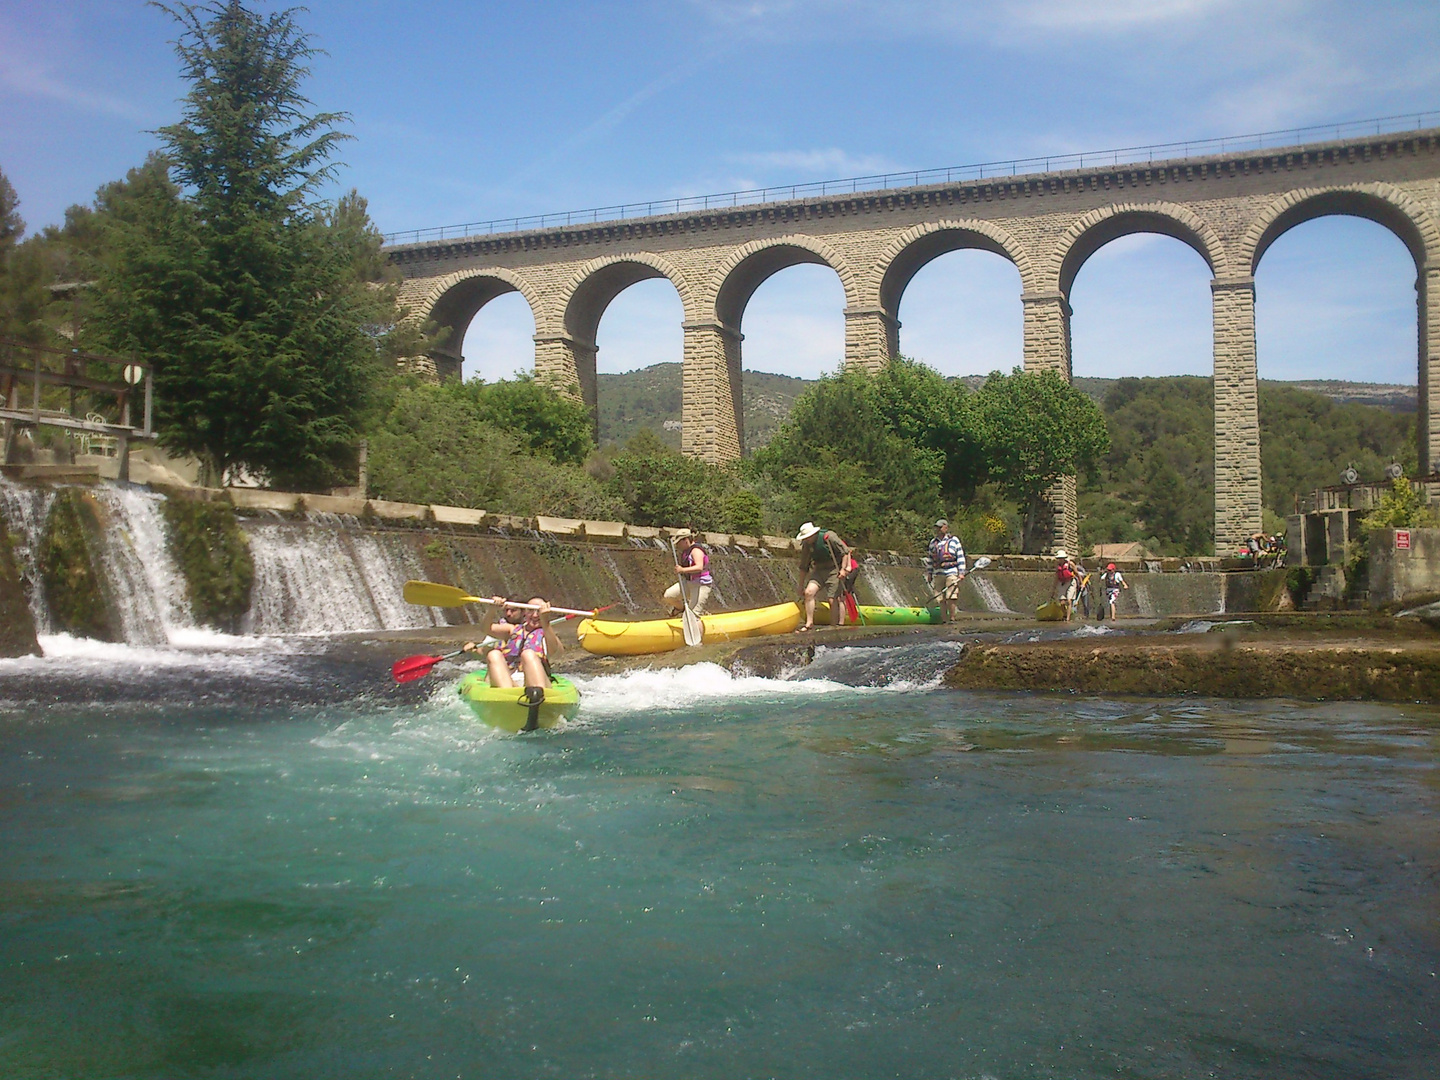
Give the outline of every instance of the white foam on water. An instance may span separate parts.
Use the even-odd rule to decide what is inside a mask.
[[[109,642],[66,634],[44,634],[36,636],[43,655],[0,660],[0,674],[32,674],[64,668],[68,672],[82,671],[125,672],[138,676],[155,671],[191,668],[204,668],[217,671],[256,673],[270,666],[271,655],[278,657],[279,642],[274,639],[238,639],[196,630],[188,648],[175,645],[148,646]]]
[[[1119,632],[1115,627],[1103,625],[1086,624],[1079,627],[1070,633],[1070,637],[1080,637],[1099,636]]]
[[[896,682],[881,688],[856,687],[825,679],[774,679],[734,674],[708,661],[679,668],[641,669],[614,675],[570,677],[581,692],[581,719],[625,715],[640,712],[681,711],[740,702],[781,702],[838,695],[869,695],[921,689],[917,684]]]

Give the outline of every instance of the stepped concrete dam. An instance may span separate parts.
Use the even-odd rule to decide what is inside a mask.
[[[225,569],[187,565],[184,520],[170,512],[189,505],[207,506],[242,535],[247,597],[217,627],[241,635],[323,635],[464,625],[488,619],[483,608],[422,608],[404,603],[400,590],[407,579],[426,579],[459,585],[475,596],[546,597],[566,606],[609,609],[610,618],[653,618],[666,610],[661,594],[675,580],[667,530],[600,522],[486,516],[480,511],[238,489],[167,494],[134,486],[22,484],[0,480],[0,509],[9,537],[5,597],[16,631],[11,651],[33,651],[36,634],[81,633],[136,645],[162,645],[217,626],[197,599]],[[1155,617],[1267,610],[1282,602],[1284,572],[1226,571],[1217,559],[1126,564],[1132,587],[1122,596],[1120,615]],[[764,606],[795,599],[796,577],[793,540],[708,534],[715,580],[711,610]],[[1051,567],[1041,558],[999,556],[991,567],[966,579],[960,595],[963,611],[1028,619],[1052,591]],[[927,606],[928,591],[918,556],[889,552],[867,552],[857,591],[861,602],[889,606]],[[83,581],[94,602],[82,626],[76,609],[87,596],[58,600],[64,580]]]

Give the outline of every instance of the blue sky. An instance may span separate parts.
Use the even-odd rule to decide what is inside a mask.
[[[385,231],[878,172],[1234,134],[1440,108],[1440,22],[1434,2],[1360,4],[1298,0],[1003,0],[951,4],[871,0],[666,0],[626,3],[313,2],[299,19],[329,55],[317,59],[308,92],[318,107],[352,114],[341,182],[363,192]],[[147,131],[175,119],[180,94],[168,16],[135,0],[70,0],[65,4],[0,1],[0,167],[18,190],[29,226],[43,226],[142,159],[156,141]],[[1399,241],[1371,222],[1328,218],[1293,230],[1268,251],[1257,276],[1257,330],[1262,377],[1415,381],[1415,268]],[[1073,291],[1075,371],[1081,375],[1209,373],[1209,277],[1199,257],[1175,240],[1140,235],[1107,245],[1083,267]],[[1014,366],[1021,355],[1018,275],[997,256],[966,251],[941,257],[917,274],[900,305],[902,350],[954,375]],[[779,273],[758,290],[744,316],[746,367],[811,376],[838,364],[843,336],[841,288],[828,269],[804,265]],[[668,282],[637,284],[614,301],[599,327],[601,370],[622,370],[680,357],[680,304]],[[466,335],[467,372],[496,377],[530,364],[532,327],[527,307],[513,294],[487,306]]]

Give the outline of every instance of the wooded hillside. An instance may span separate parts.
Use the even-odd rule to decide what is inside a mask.
[[[1112,445],[1101,466],[1081,479],[1082,536],[1087,543],[1141,540],[1156,553],[1209,553],[1213,540],[1213,410],[1210,378],[1179,376],[1141,379],[1075,378],[1074,385],[1102,406]],[[1381,479],[1385,465],[1397,460],[1413,476],[1416,467],[1414,387],[1327,381],[1288,383],[1261,380],[1260,391],[1262,470],[1268,527],[1279,530],[1281,518],[1293,511],[1295,495],[1340,482],[1340,472],[1352,465],[1364,480]],[[663,430],[665,420],[680,420],[680,364],[664,364],[625,374],[600,376],[600,438],[603,443],[624,441],[643,427],[651,427],[670,445],[679,446],[679,429]],[[811,380],[745,371],[746,451],[765,445]],[[983,378],[964,378],[973,389]]]

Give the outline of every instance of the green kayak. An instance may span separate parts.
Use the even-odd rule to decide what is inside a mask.
[[[938,624],[942,621],[942,610],[937,607],[885,607],[869,605],[857,605],[861,625],[893,625]]]
[[[481,721],[498,729],[513,733],[529,729],[554,727],[560,720],[573,718],[578,711],[580,696],[578,689],[567,678],[552,676],[552,685],[545,690],[544,701],[533,708],[535,715],[531,717],[532,707],[526,704],[524,688],[493,688],[489,686],[486,672],[478,671],[466,675],[458,684],[458,693],[471,707]]]
[[[939,607],[888,607],[873,605],[857,605],[859,625],[903,625],[940,624],[943,620],[943,613]],[[816,623],[821,624],[829,621],[829,603],[822,601],[816,605]],[[850,624],[848,617],[845,623]]]

